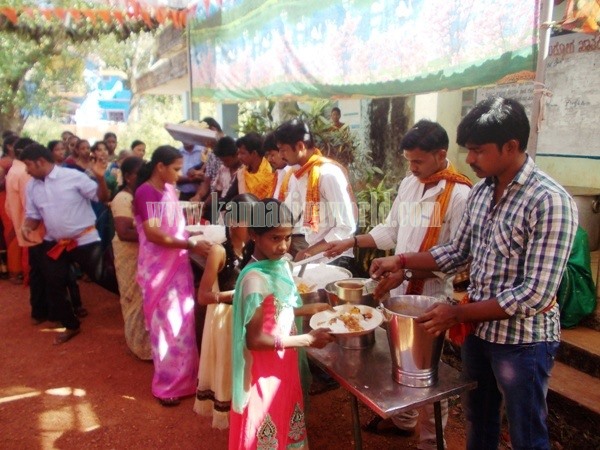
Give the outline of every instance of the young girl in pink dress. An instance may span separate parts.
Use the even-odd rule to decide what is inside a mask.
[[[298,335],[294,316],[310,315],[328,308],[324,303],[303,306],[287,263],[282,257],[288,250],[292,233],[292,215],[285,205],[273,199],[265,199],[253,205],[250,226],[250,236],[254,243],[253,261],[241,272],[236,284],[233,305],[233,328],[232,363],[233,368],[232,407],[230,418],[229,449],[308,449],[304,412],[303,395],[300,381],[298,348],[305,347],[322,348],[333,339],[326,329],[318,329],[306,334]]]

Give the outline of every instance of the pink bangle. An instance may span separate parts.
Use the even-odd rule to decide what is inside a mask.
[[[397,254],[400,265],[399,269],[402,269],[406,267],[406,259],[405,255],[401,253],[402,254]]]
[[[281,335],[278,334],[274,336],[274,349],[275,351],[279,351],[284,349]]]

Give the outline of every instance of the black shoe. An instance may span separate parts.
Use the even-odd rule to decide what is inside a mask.
[[[81,306],[75,309],[75,315],[79,318],[83,318],[87,316],[88,316],[88,310]]]
[[[59,333],[56,337],[54,341],[54,345],[59,345],[64,343],[68,341],[80,333],[80,328],[76,328],[78,329],[67,329],[63,332]]]
[[[407,430],[399,428],[394,424],[391,418],[384,419],[379,416],[375,416],[374,418],[365,425],[361,427],[364,431],[374,434],[381,435],[391,435],[389,434],[405,437],[409,437],[415,435],[415,429]]]
[[[181,399],[178,397],[165,398],[161,398],[155,397],[162,406],[167,407],[172,407],[177,406],[181,403]]]

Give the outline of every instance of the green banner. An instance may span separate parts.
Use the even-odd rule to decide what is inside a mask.
[[[269,0],[223,0],[219,8],[199,8],[190,25],[193,95],[195,100],[230,102],[267,98],[283,98],[393,96],[479,86],[493,83],[508,74],[524,70],[534,71],[538,34],[538,2],[517,0],[406,0],[402,1],[342,0]]]

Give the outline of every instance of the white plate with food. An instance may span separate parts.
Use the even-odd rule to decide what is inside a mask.
[[[301,279],[304,284],[308,286],[312,286],[313,290],[324,289],[328,283],[344,279],[351,278],[352,276],[351,272],[347,269],[335,266],[331,266],[321,263],[308,263]],[[301,266],[295,265],[293,269],[293,275],[298,276]]]
[[[313,315],[310,320],[309,324],[312,329],[323,328],[329,328],[332,334],[338,336],[358,336],[370,333],[383,322],[383,315],[378,309],[365,305],[356,305],[347,304],[334,307],[332,310],[322,311]]]

